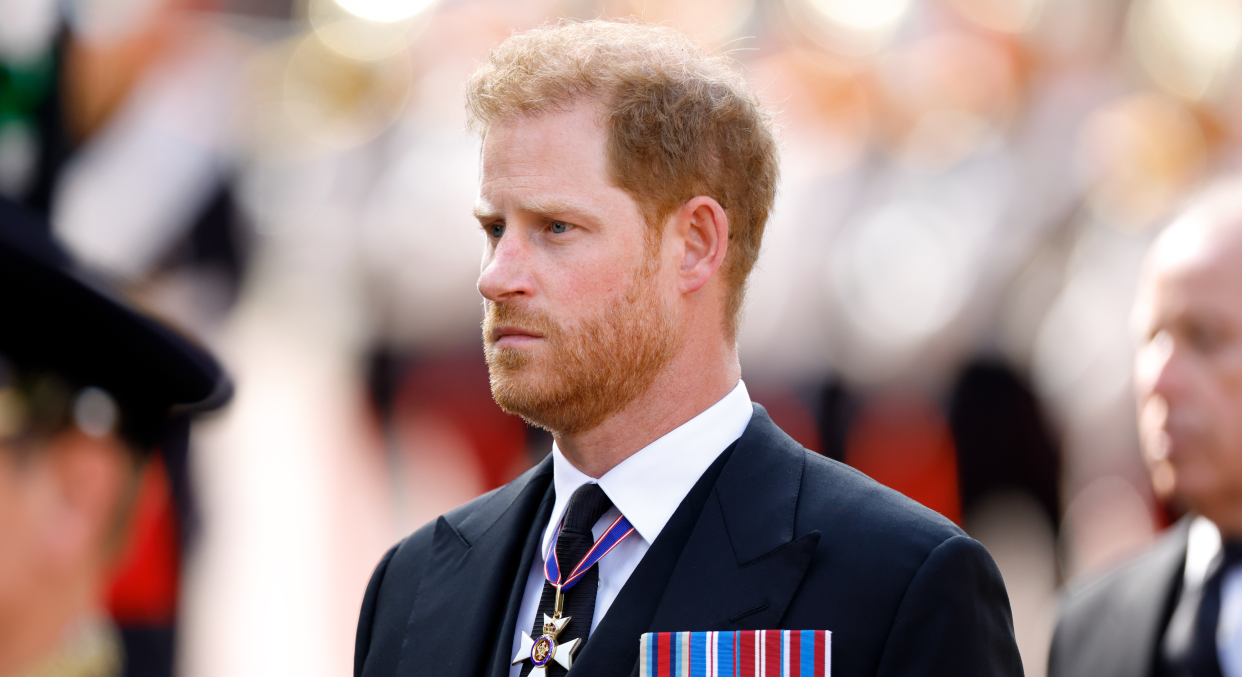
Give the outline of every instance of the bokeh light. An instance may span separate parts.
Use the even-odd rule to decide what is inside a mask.
[[[1242,39],[1242,4],[1234,0],[1136,0],[1131,6],[1127,33],[1136,57],[1155,82],[1171,94],[1195,100],[1220,94],[1236,70]]]
[[[880,0],[873,2],[862,0],[809,0],[809,4],[829,20],[844,27],[860,31],[871,31],[891,29],[901,18],[909,8],[910,0]]]
[[[423,11],[436,0],[335,0],[342,8],[360,18],[381,23],[391,23],[407,19]]]
[[[1002,134],[1017,103],[1017,86],[1015,70],[1009,55],[995,44],[968,34],[945,33],[917,41],[893,50],[882,58],[878,66],[877,80],[883,103],[880,128],[890,149],[902,164],[915,168],[935,171],[953,165],[992,143]]]
[[[832,270],[834,286],[843,297],[842,304],[849,316],[872,342],[891,345],[899,351],[907,350],[932,336],[951,320],[965,299],[970,278],[969,253],[960,230],[952,219],[931,205],[915,203],[899,203],[886,206],[858,220],[854,232],[847,233],[834,251]]]
[[[1095,112],[1085,123],[1079,137],[1079,169],[1089,191],[1089,203],[1098,215],[1108,223],[1124,229],[1142,228],[1165,213],[1204,169],[1209,155],[1209,141],[1193,111],[1177,100],[1161,94],[1144,93],[1125,98]]]
[[[629,10],[634,14],[654,23],[663,23],[677,28],[696,38],[706,46],[715,47],[735,36],[746,23],[754,10],[756,0],[629,0]],[[745,48],[750,46],[741,42],[727,45],[725,49]]]
[[[434,0],[389,3],[384,0],[374,0],[374,6],[367,0],[357,0],[363,10],[371,11],[372,16],[362,16],[354,7],[335,0],[306,0],[306,13],[315,33],[324,45],[351,59],[366,60],[382,60],[405,52],[425,27],[431,16],[430,8],[434,5]]]
[[[899,27],[911,8],[911,0],[786,0],[786,4],[795,24],[814,40],[835,51],[852,55],[861,55],[874,52],[887,43]]]
[[[749,77],[767,104],[778,113],[778,117],[791,141],[786,148],[786,172],[838,175],[854,167],[867,150],[873,134],[873,105],[865,84],[856,72],[817,52],[794,48],[755,62],[748,70]]]
[[[60,4],[55,0],[6,0],[0,4],[0,16],[4,17],[0,24],[0,58],[21,62],[38,58],[45,45],[55,33],[58,27]]]
[[[286,66],[282,86],[286,114],[295,126],[309,136],[329,146],[338,147],[355,146],[375,137],[395,121],[404,106],[410,91],[411,74],[408,60],[395,56],[388,59],[363,61],[349,58],[330,48],[316,34],[304,39],[293,51]]]
[[[1045,3],[1044,0],[950,0],[950,4],[965,17],[974,23],[988,29],[1012,33],[1020,33],[1032,28],[1038,19]]]

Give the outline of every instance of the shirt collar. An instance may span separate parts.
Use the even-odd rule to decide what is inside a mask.
[[[745,431],[753,412],[748,392],[741,380],[730,393],[703,412],[627,458],[596,481],[573,466],[554,443],[552,453],[556,500],[551,517],[544,533],[541,550],[545,555],[555,528],[559,523],[571,494],[584,484],[595,481],[647,543],[652,543],[697,481],[717,457]]]
[[[1222,548],[1222,539],[1218,527],[1210,520],[1202,516],[1196,516],[1192,521],[1188,530],[1187,552],[1184,570],[1184,587],[1188,589],[1196,588],[1204,582],[1213,561]]]

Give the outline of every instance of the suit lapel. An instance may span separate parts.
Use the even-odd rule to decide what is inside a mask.
[[[1154,547],[1144,563],[1144,580],[1135,580],[1128,592],[1132,603],[1126,614],[1129,621],[1120,623],[1121,641],[1117,655],[1125,657],[1121,661],[1133,664],[1117,671],[1116,675],[1154,675],[1164,634],[1181,590],[1186,557],[1190,519],[1186,518],[1173,528],[1171,533]]]
[[[794,521],[806,452],[773,423],[761,406],[756,404],[753,418],[717,482],[715,492],[705,506],[668,584],[651,627],[652,632],[777,628],[810,563],[821,534],[813,532],[795,538]]]
[[[761,406],[755,404],[753,417],[742,437],[704,474],[659,535],[576,660],[574,673],[596,677],[623,676],[636,671],[640,634],[650,631],[718,630],[776,628],[807,569],[820,536],[817,531],[794,539],[794,518],[805,457],[803,449],[776,427]]]
[[[506,627],[511,641],[515,619],[504,619],[509,607],[520,604],[526,569],[534,552],[527,553],[537,514],[551,512],[551,462],[550,457],[517,480],[496,491],[464,515],[452,512],[437,520],[428,566],[408,622],[397,675],[445,674],[478,675],[499,661],[496,652],[507,653],[511,642],[497,635]]]
[[[502,619],[501,628],[497,637],[495,653],[489,674],[499,677],[506,677],[512,664],[512,641],[516,631],[519,613],[531,567],[542,539],[543,529],[550,519],[555,500],[555,492],[550,485],[544,492],[544,497],[531,522],[525,544],[522,549],[517,572]]]

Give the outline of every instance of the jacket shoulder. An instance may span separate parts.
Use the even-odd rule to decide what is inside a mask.
[[[533,479],[542,474],[550,473],[550,459],[545,459],[509,483],[485,493],[447,512],[425,525],[398,544],[389,566],[407,568],[426,558],[428,550],[431,546],[436,525],[442,522],[467,544],[472,543],[481,533],[485,532],[512,503],[515,497],[524,490]]]
[[[879,483],[855,469],[811,451],[798,448],[806,457],[798,510],[798,533],[816,530],[844,538],[860,538],[888,547],[913,548],[927,554],[947,540],[965,534],[958,526],[940,514]]]
[[[1187,533],[1186,524],[1178,524],[1142,554],[1103,574],[1071,586],[1061,600],[1049,661],[1049,674],[1054,677],[1082,676],[1103,677],[1114,675],[1149,673],[1155,650],[1168,615],[1173,596],[1179,587],[1185,559]]]
[[[850,649],[833,658],[834,668],[850,674],[905,675],[975,674],[1022,675],[1008,601],[1001,576],[987,551],[951,521],[852,468],[804,448],[777,430],[768,435],[767,459],[774,472],[789,474],[800,467],[794,536],[820,532],[816,554],[782,623],[789,627],[827,627]]]
[[[799,538],[817,530],[821,535],[818,550],[833,563],[831,569],[836,575],[847,571],[854,575],[864,572],[872,582],[883,582],[895,594],[900,594],[937,547],[955,538],[969,539],[960,528],[944,517],[846,465],[804,448],[777,427],[757,404],[756,411],[746,435],[758,452],[750,463],[753,473],[747,478],[752,500],[756,491],[766,492],[768,500],[779,506],[790,500],[779,494],[787,491],[796,494],[790,538]],[[772,511],[775,517],[784,511]]]
[[[794,530],[797,537],[815,530],[838,539],[864,538],[868,540],[916,545],[926,554],[948,539],[964,535],[963,531],[948,519],[844,464],[805,448],[773,423],[762,406],[755,404],[752,420],[741,441],[761,450],[761,460],[752,465],[766,474],[797,478],[788,482],[752,483],[782,489],[797,489]]]
[[[437,538],[456,538],[468,545],[489,529],[527,486],[542,473],[550,472],[550,462],[539,464],[508,484],[480,496],[425,524],[392,548],[378,564],[368,586],[361,610],[355,648],[355,675],[396,674],[410,612],[417,603],[421,585],[433,555]]]
[[[390,549],[379,562],[367,587],[360,613],[355,643],[354,676],[394,673],[400,657],[399,653],[406,625],[406,617],[415,600],[431,546],[435,526],[433,522],[422,527]]]
[[[1133,598],[1132,592],[1139,589],[1149,589],[1157,579],[1171,578],[1180,574],[1184,564],[1187,541],[1187,530],[1179,525],[1163,535],[1145,551],[1105,572],[1071,584],[1061,601],[1059,620],[1064,623],[1101,606],[1112,606],[1124,600]]]

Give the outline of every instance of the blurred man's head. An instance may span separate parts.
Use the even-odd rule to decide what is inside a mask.
[[[1135,378],[1142,444],[1158,492],[1171,495],[1215,522],[1225,533],[1242,537],[1242,182],[1235,180],[1220,184],[1200,197],[1160,235],[1148,254],[1135,308],[1135,320],[1142,339],[1136,358]]]
[[[481,196],[477,214],[489,240],[478,288],[487,300],[484,339],[496,397],[501,406],[555,432],[575,433],[590,429],[649,389],[658,374],[689,344],[735,340],[747,277],[754,265],[775,192],[778,156],[769,119],[742,77],[723,59],[709,56],[672,29],[632,23],[566,22],[512,37],[495,49],[468,85],[468,107],[473,128],[483,137]]]
[[[124,543],[145,453],[133,443],[121,440],[117,427],[121,414],[112,398],[99,388],[77,388],[49,374],[15,375],[11,369],[0,369],[0,542],[6,545],[0,549],[0,675],[33,663],[64,639],[65,619],[79,618],[103,607],[101,597]],[[103,660],[118,661],[120,656],[102,656]]]

